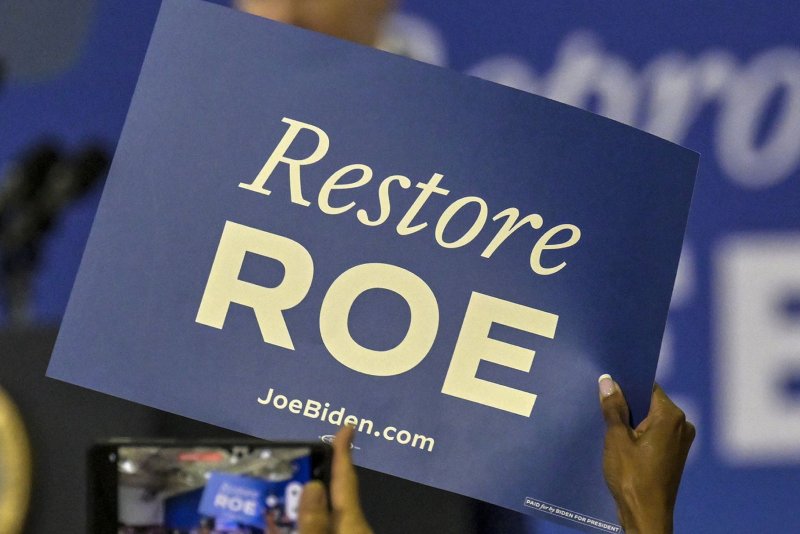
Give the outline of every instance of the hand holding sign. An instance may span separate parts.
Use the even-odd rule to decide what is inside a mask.
[[[682,410],[674,404],[658,385],[654,387],[651,408],[647,418],[635,429],[628,427],[629,411],[622,391],[609,375],[602,375],[599,381],[601,406],[608,428],[605,441],[604,468],[606,481],[615,498],[623,525],[628,533],[651,532],[672,532],[674,505],[687,454],[695,435],[694,425],[686,421]],[[300,534],[370,534],[372,531],[365,519],[359,502],[357,480],[350,453],[354,431],[351,426],[344,426],[338,433],[334,445],[333,469],[331,483],[332,514],[328,509],[324,485],[318,481],[307,483],[301,499],[299,513]]]
[[[685,462],[695,435],[695,427],[687,421],[683,411],[675,405],[658,385],[654,386],[650,410],[647,417],[634,429],[629,426],[630,417],[627,403],[621,390],[609,375],[602,375],[599,381],[601,406],[607,426],[604,457],[604,472],[607,483],[616,501],[621,522],[627,533],[656,532],[672,532],[673,510]]]
[[[300,534],[371,534],[372,532],[362,512],[358,495],[358,486],[355,469],[352,463],[350,452],[355,428],[348,426],[343,426],[337,435],[333,444],[334,450],[331,484],[331,510],[329,511],[325,488],[320,481],[312,481],[306,485],[301,498],[299,513],[299,522]]]

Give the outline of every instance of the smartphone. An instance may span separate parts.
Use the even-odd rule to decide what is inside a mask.
[[[329,483],[331,456],[331,448],[324,443],[270,442],[255,440],[225,440],[193,441],[116,439],[94,445],[89,451],[88,532],[102,534],[291,534],[297,533],[297,513],[303,485],[314,478]]]

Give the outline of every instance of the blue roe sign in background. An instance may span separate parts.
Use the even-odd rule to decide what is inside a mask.
[[[735,0],[722,7],[713,3],[621,1],[600,6],[590,0],[544,5],[521,0],[438,2],[406,0],[388,31],[417,57],[508,84],[601,113],[691,147],[703,154],[678,280],[671,307],[658,378],[700,429],[687,468],[677,512],[678,529],[719,533],[735,531],[785,531],[786,515],[775,512],[794,509],[800,477],[800,385],[796,332],[800,331],[799,214],[800,179],[800,51],[796,36],[800,5],[791,1],[763,2]],[[114,150],[159,5],[156,0],[76,0],[57,16],[36,14],[37,3],[5,3],[1,19],[16,21],[0,32],[0,53],[6,66],[5,84],[0,89],[0,159],[5,167],[42,140],[55,138],[71,152],[98,138]],[[68,211],[49,237],[35,286],[35,317],[42,322],[56,322],[64,311],[99,195],[98,190]],[[23,16],[13,19],[12,7]]]

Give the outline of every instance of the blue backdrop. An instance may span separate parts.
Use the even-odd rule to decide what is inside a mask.
[[[736,531],[785,532],[800,489],[800,179],[800,47],[797,43],[800,4],[747,2],[652,2],[648,1],[531,3],[525,0],[434,2],[408,0],[388,31],[414,56],[599,112],[685,145],[703,154],[680,271],[663,346],[659,380],[699,427],[678,506],[678,530],[714,533]],[[112,150],[121,128],[158,6],[156,0],[80,0],[59,11],[36,12],[43,7],[15,1],[0,6],[0,20],[13,20],[0,34],[0,55],[6,67],[6,80],[0,91],[0,163],[5,167],[43,139],[55,139],[72,153],[93,140],[103,141]],[[64,309],[100,192],[95,190],[67,211],[48,237],[35,284],[34,314],[37,321],[56,322]]]

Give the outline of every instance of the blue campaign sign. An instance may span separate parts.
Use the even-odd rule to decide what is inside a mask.
[[[360,430],[357,464],[543,517],[560,518],[584,529],[618,532],[615,509],[601,476],[602,423],[596,393],[596,377],[608,371],[622,384],[636,420],[645,415],[692,192],[698,155],[678,146],[616,122],[536,96],[193,0],[168,0],[163,4],[47,375],[156,407],[269,439],[317,439],[334,433],[336,424],[353,423]]]
[[[226,473],[212,472],[203,491],[199,507],[199,511],[202,515],[216,518],[219,522],[233,523],[261,528],[265,527],[264,515],[266,508],[266,500],[269,493],[270,483],[257,478]]]

